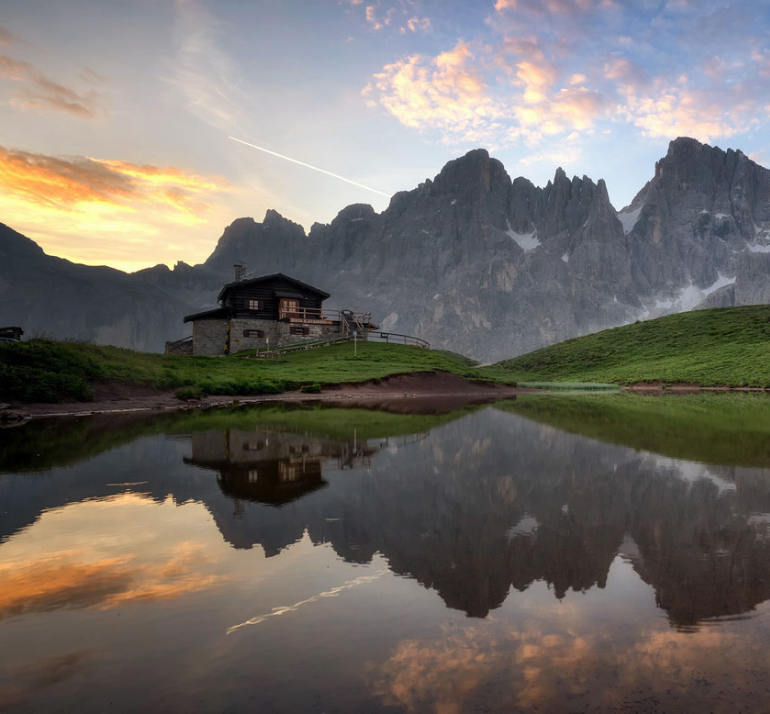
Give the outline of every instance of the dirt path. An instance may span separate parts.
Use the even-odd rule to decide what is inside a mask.
[[[521,389],[497,383],[473,381],[445,372],[400,375],[357,384],[344,384],[325,387],[320,395],[295,391],[272,395],[226,396],[210,396],[194,401],[181,401],[173,391],[164,391],[133,385],[106,383],[93,385],[96,399],[90,402],[31,403],[13,403],[1,413],[7,415],[7,425],[40,418],[101,414],[125,414],[145,412],[163,412],[246,404],[294,401],[320,401],[324,403],[354,402],[370,408],[376,406],[391,411],[418,413],[432,413],[437,410],[446,411],[477,403],[494,401],[537,390]]]

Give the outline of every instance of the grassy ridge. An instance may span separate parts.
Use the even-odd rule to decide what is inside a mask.
[[[461,356],[409,346],[363,342],[358,344],[356,357],[353,344],[343,344],[287,355],[275,361],[248,359],[236,356],[219,357],[165,355],[142,353],[120,348],[79,343],[36,339],[17,344],[0,344],[0,399],[28,401],[52,402],[70,399],[87,401],[93,398],[92,382],[109,380],[164,389],[193,388],[204,394],[240,395],[278,393],[298,388],[305,383],[323,385],[360,382],[398,374],[442,370],[475,379],[491,379]]]
[[[599,440],[679,459],[734,466],[770,467],[770,400],[765,394],[743,394],[739,393],[651,396],[623,393],[584,395],[530,395],[519,397],[514,401],[498,403],[496,407],[557,428]]]
[[[504,374],[522,381],[608,382],[626,384],[657,381],[669,383],[683,382],[711,386],[770,386],[770,306],[747,306],[697,311],[672,315],[608,330],[563,342],[498,364],[488,369],[489,376]]]

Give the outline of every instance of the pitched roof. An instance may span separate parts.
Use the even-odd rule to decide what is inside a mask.
[[[226,319],[229,313],[227,309],[223,307],[220,307],[193,314],[188,315],[183,318],[184,323],[190,322],[195,320],[208,319],[220,319],[218,318]]]
[[[217,299],[221,300],[226,292],[231,289],[236,287],[240,287],[279,278],[286,280],[309,291],[314,292],[324,299],[329,298],[330,294],[317,288],[285,274],[279,272],[277,273],[262,276],[245,280],[237,281],[225,284],[219,294]]]

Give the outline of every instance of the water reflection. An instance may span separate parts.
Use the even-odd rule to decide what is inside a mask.
[[[717,402],[705,413],[701,402],[626,401],[621,397],[586,400],[538,398],[442,414],[275,408],[109,422],[88,420],[4,433],[0,445],[0,703],[0,709],[24,712],[106,711],[395,711],[456,713],[467,711],[616,711],[763,710],[767,694],[765,667],[770,589],[770,475],[764,402]],[[747,431],[734,435],[744,409],[749,411]],[[730,419],[715,419],[723,406]]]
[[[374,438],[365,426],[350,428],[350,437],[326,436],[281,425],[218,429],[133,442],[124,453],[113,452],[57,475],[7,476],[0,481],[0,494],[9,506],[3,520],[6,537],[35,521],[42,512],[77,500],[113,497],[117,491],[138,492],[161,503],[170,495],[177,504],[192,500],[204,504],[226,542],[241,550],[259,545],[270,558],[307,535],[315,545],[328,543],[345,562],[367,564],[377,552],[385,557],[393,573],[410,577],[437,593],[447,605],[472,617],[485,617],[504,602],[512,588],[522,592],[538,581],[546,582],[558,600],[568,592],[604,588],[612,562],[620,554],[655,592],[658,603],[676,627],[692,627],[706,619],[740,616],[770,597],[770,482],[766,469],[693,463],[587,439],[507,413],[532,407],[517,403],[479,411],[458,420],[444,418],[442,428],[410,436]],[[113,567],[110,576],[98,579],[107,590],[126,574]]]
[[[369,465],[371,456],[378,450],[366,444],[302,434],[264,429],[251,431],[227,429],[226,430],[192,434],[192,456],[183,459],[187,463],[218,472],[218,482],[223,493],[230,498],[274,505],[283,505],[327,485],[322,476],[324,464],[333,460],[337,469],[350,469]]]

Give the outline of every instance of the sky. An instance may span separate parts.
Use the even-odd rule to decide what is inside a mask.
[[[761,164],[770,165],[770,0],[204,0],[0,0],[0,221],[38,242],[50,255],[132,271],[160,263],[201,263],[212,251],[225,226],[241,215],[261,220],[270,207],[308,229],[315,222],[327,223],[349,203],[370,203],[378,212],[387,207],[391,195],[435,176],[446,162],[480,146],[502,161],[512,178],[522,175],[544,186],[560,165],[570,174],[605,179],[614,205],[620,210],[653,175],[655,164],[676,136],[690,136],[718,147],[740,149]]]

